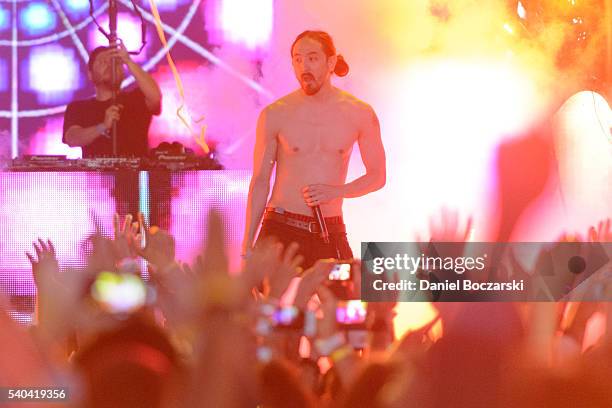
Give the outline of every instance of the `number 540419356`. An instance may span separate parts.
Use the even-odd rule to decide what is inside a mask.
[[[55,388],[35,387],[18,387],[13,388],[9,387],[2,387],[0,390],[0,402],[5,401],[35,401],[39,400],[52,401],[59,401],[66,400],[68,396],[66,388],[60,387]]]

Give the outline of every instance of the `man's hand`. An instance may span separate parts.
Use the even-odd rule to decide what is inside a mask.
[[[252,251],[251,255],[245,260],[241,280],[244,286],[245,291],[250,292],[255,287],[259,286],[265,278],[269,275],[270,271],[275,271],[279,269],[281,262],[281,257],[283,249],[283,245],[272,238],[268,238],[258,244]],[[264,289],[270,289],[268,287]]]
[[[252,244],[247,242],[246,237],[241,246],[241,268],[239,268],[243,271],[245,269],[247,260],[252,256],[253,252],[253,248]]]
[[[329,275],[335,264],[335,260],[331,259],[322,259],[317,261],[314,265],[303,273],[302,278],[298,287],[294,303],[295,306],[301,309],[305,308],[308,302],[322,284],[327,280]]]
[[[472,232],[473,217],[469,216],[464,225],[460,224],[460,220],[459,213],[454,210],[449,210],[442,207],[440,219],[436,220],[432,216],[429,221],[430,237],[430,242],[469,242]]]
[[[120,60],[134,77],[138,86],[144,95],[146,105],[150,112],[157,116],[161,111],[161,99],[162,97],[160,88],[154,78],[135,62],[131,58],[123,43],[119,43],[117,47],[108,51],[110,58],[116,58]]]
[[[611,219],[609,218],[604,221],[600,221],[598,224],[597,229],[593,226],[590,227],[588,232],[589,242],[612,242],[612,236]]]
[[[325,204],[342,197],[341,189],[339,186],[335,186],[323,184],[314,184],[306,186],[302,189],[303,196],[305,201],[308,206],[313,207],[318,205]]]
[[[67,333],[74,320],[75,315],[81,312],[80,307],[74,307],[80,300],[78,295],[82,289],[82,281],[79,281],[76,275],[67,275],[75,279],[70,279],[64,274],[59,274],[59,266],[55,249],[50,240],[45,241],[39,238],[34,244],[35,256],[26,251],[26,255],[31,263],[33,276],[37,291],[38,318],[38,326],[43,346],[51,350],[55,349]],[[84,274],[78,274],[80,278]]]
[[[59,267],[55,249],[51,241],[47,240],[46,242],[39,238],[38,243],[34,242],[33,244],[36,255],[36,259],[31,253],[25,252],[32,266],[33,278],[38,288],[42,291],[40,287],[41,279],[48,278],[53,278],[59,271]]]
[[[281,297],[287,289],[292,279],[298,275],[301,270],[299,266],[304,260],[304,256],[296,254],[300,246],[293,241],[286,249],[280,257],[280,262],[277,268],[268,271],[270,290],[269,296],[274,299],[280,299]]]
[[[117,47],[108,51],[108,54],[110,58],[118,58],[122,63],[127,65],[128,64],[132,61],[130,56],[125,46],[122,42],[120,42]]]
[[[140,227],[144,230],[146,246],[143,248],[139,246],[138,251],[141,256],[160,270],[161,270],[169,266],[174,262],[175,252],[175,240],[169,233],[154,226],[148,228],[145,223],[142,214],[139,214]],[[138,243],[138,236],[137,234],[135,242]]]
[[[317,329],[317,337],[322,338],[328,338],[337,333],[338,329],[336,319],[337,300],[332,291],[323,285],[318,287],[317,293],[321,301],[321,305],[320,307],[323,313],[322,319],[319,321]]]
[[[119,104],[115,104],[117,105],[112,105],[108,108],[106,109],[105,113],[104,126],[105,126],[107,130],[111,128],[114,121],[119,121],[120,117],[121,110],[123,109],[123,105]]]
[[[115,248],[117,259],[121,259],[134,256],[135,248],[139,247],[137,241],[138,237],[137,233],[138,229],[138,222],[131,223],[133,218],[131,214],[126,215],[124,220],[123,227],[120,227],[120,218],[119,214],[114,214],[113,221],[114,237],[114,241],[113,243]]]

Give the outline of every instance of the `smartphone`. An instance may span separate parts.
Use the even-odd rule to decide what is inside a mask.
[[[331,290],[338,299],[345,300],[354,298],[353,294],[352,273],[352,260],[337,260],[328,276],[327,281],[325,285]]]
[[[329,274],[328,279],[332,281],[347,281],[351,279],[351,262],[340,261],[335,264],[333,268]]]
[[[297,307],[293,306],[285,306],[276,309],[272,315],[272,321],[275,327],[279,328],[298,329],[302,329],[304,326],[304,315]]]
[[[130,274],[121,274],[105,271],[98,274],[94,282],[91,287],[91,296],[100,306],[104,310],[111,313],[115,313],[124,314],[133,312],[139,309],[145,305],[147,300],[147,286],[138,275]]]
[[[367,310],[367,303],[358,300],[339,301],[336,310],[336,321],[339,326],[348,329],[364,329],[366,320]]]

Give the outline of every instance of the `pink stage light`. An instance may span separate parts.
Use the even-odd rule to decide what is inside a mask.
[[[38,92],[38,101],[41,103],[49,103],[64,102],[70,99],[75,91],[79,88],[81,83],[78,63],[77,58],[73,49],[68,49],[56,44],[51,44],[34,48],[27,63],[29,79],[29,89]]]
[[[173,11],[177,9],[177,7],[181,6],[185,4],[188,4],[190,2],[187,0],[155,0],[155,3],[157,7],[160,11]],[[146,2],[146,5],[148,9],[148,2]]]
[[[251,51],[265,46],[269,42],[272,32],[274,17],[274,0],[215,0],[207,2],[206,15],[206,28],[209,34],[209,41],[219,44],[226,42],[242,45]]]
[[[8,65],[5,59],[0,59],[0,92],[4,92],[8,90],[9,78],[8,69]]]
[[[94,211],[101,219],[107,232],[111,230],[112,215],[115,211],[115,203],[112,197],[113,178],[111,174],[97,173],[77,173],[73,172],[57,173],[39,172],[25,173],[4,173],[0,179],[0,243],[1,262],[0,269],[3,273],[10,272],[11,279],[31,281],[31,267],[24,253],[33,249],[32,244],[37,238],[51,239],[57,251],[61,266],[80,266],[84,262],[81,247],[82,240],[94,230],[89,211]]]
[[[82,151],[80,147],[70,147],[62,142],[63,122],[63,117],[55,117],[47,119],[46,124],[36,132],[34,136],[30,140],[30,146],[27,154],[34,154],[63,155],[70,159],[82,158]]]
[[[169,70],[164,67],[160,67],[155,76],[161,88],[165,90],[162,100],[162,112],[160,116],[153,118],[149,133],[149,147],[154,148],[162,142],[166,141],[170,142],[175,141],[182,143],[186,147],[191,148],[200,153],[200,149],[198,148],[193,136],[185,125],[180,120],[177,116],[176,112],[180,104],[180,100],[174,79]],[[196,64],[182,64],[178,66],[182,81],[186,84],[193,84],[198,83],[198,69]],[[190,93],[185,97],[190,99],[187,102],[189,108],[193,107]],[[187,118],[189,118],[189,110],[186,106],[184,110]],[[189,92],[193,89],[189,85],[185,91]]]
[[[234,271],[238,270],[241,260],[239,254],[245,222],[246,201],[250,176],[250,171],[242,170],[229,170],[227,171],[189,172],[173,175],[173,186],[180,187],[176,196],[172,198],[171,209],[171,222],[170,231],[176,238],[176,258],[184,262],[193,262],[200,253],[207,240],[207,226],[209,210],[214,209],[220,212],[223,219],[225,244],[230,262],[230,270]]]
[[[80,13],[87,12],[89,9],[89,1],[87,0],[66,0],[65,3],[67,7],[68,10],[73,12]]]
[[[234,76],[214,66],[202,66],[194,62],[184,62],[177,65],[185,88],[185,104],[182,114],[194,130],[200,131],[202,125],[206,125],[206,140],[215,146],[218,158],[225,167],[242,169],[251,167],[252,151],[249,146],[254,140],[255,126],[260,108],[256,93]],[[163,141],[177,141],[190,148],[197,154],[203,154],[203,150],[197,144],[194,136],[176,114],[181,102],[174,78],[166,67],[160,66],[153,75],[164,91],[162,102],[162,114],[153,118],[149,134],[149,146],[153,148]],[[236,55],[229,52],[234,50],[226,49],[219,53],[221,58],[245,75],[254,75],[253,63],[242,60],[243,53]]]

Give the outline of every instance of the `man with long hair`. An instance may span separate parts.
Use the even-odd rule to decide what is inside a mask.
[[[244,257],[248,257],[253,246],[256,232],[263,217],[263,223],[258,240],[273,236],[286,246],[295,241],[299,246],[298,252],[304,257],[303,268],[309,268],[318,258],[352,258],[342,217],[343,198],[359,197],[382,188],[386,181],[385,154],[381,139],[379,121],[372,107],[350,94],[333,86],[331,82],[332,75],[345,76],[350,68],[343,57],[337,54],[331,35],[321,31],[305,31],[298,36],[291,47],[291,55],[294,72],[300,88],[274,102],[262,110],[257,125],[253,175],[250,184],[247,207],[246,225],[242,249]],[[354,142],[358,142],[366,174],[348,183],[345,179]],[[323,240],[312,209],[319,206],[329,233],[329,244]],[[271,174],[276,165],[276,176],[271,196],[268,201]]]

